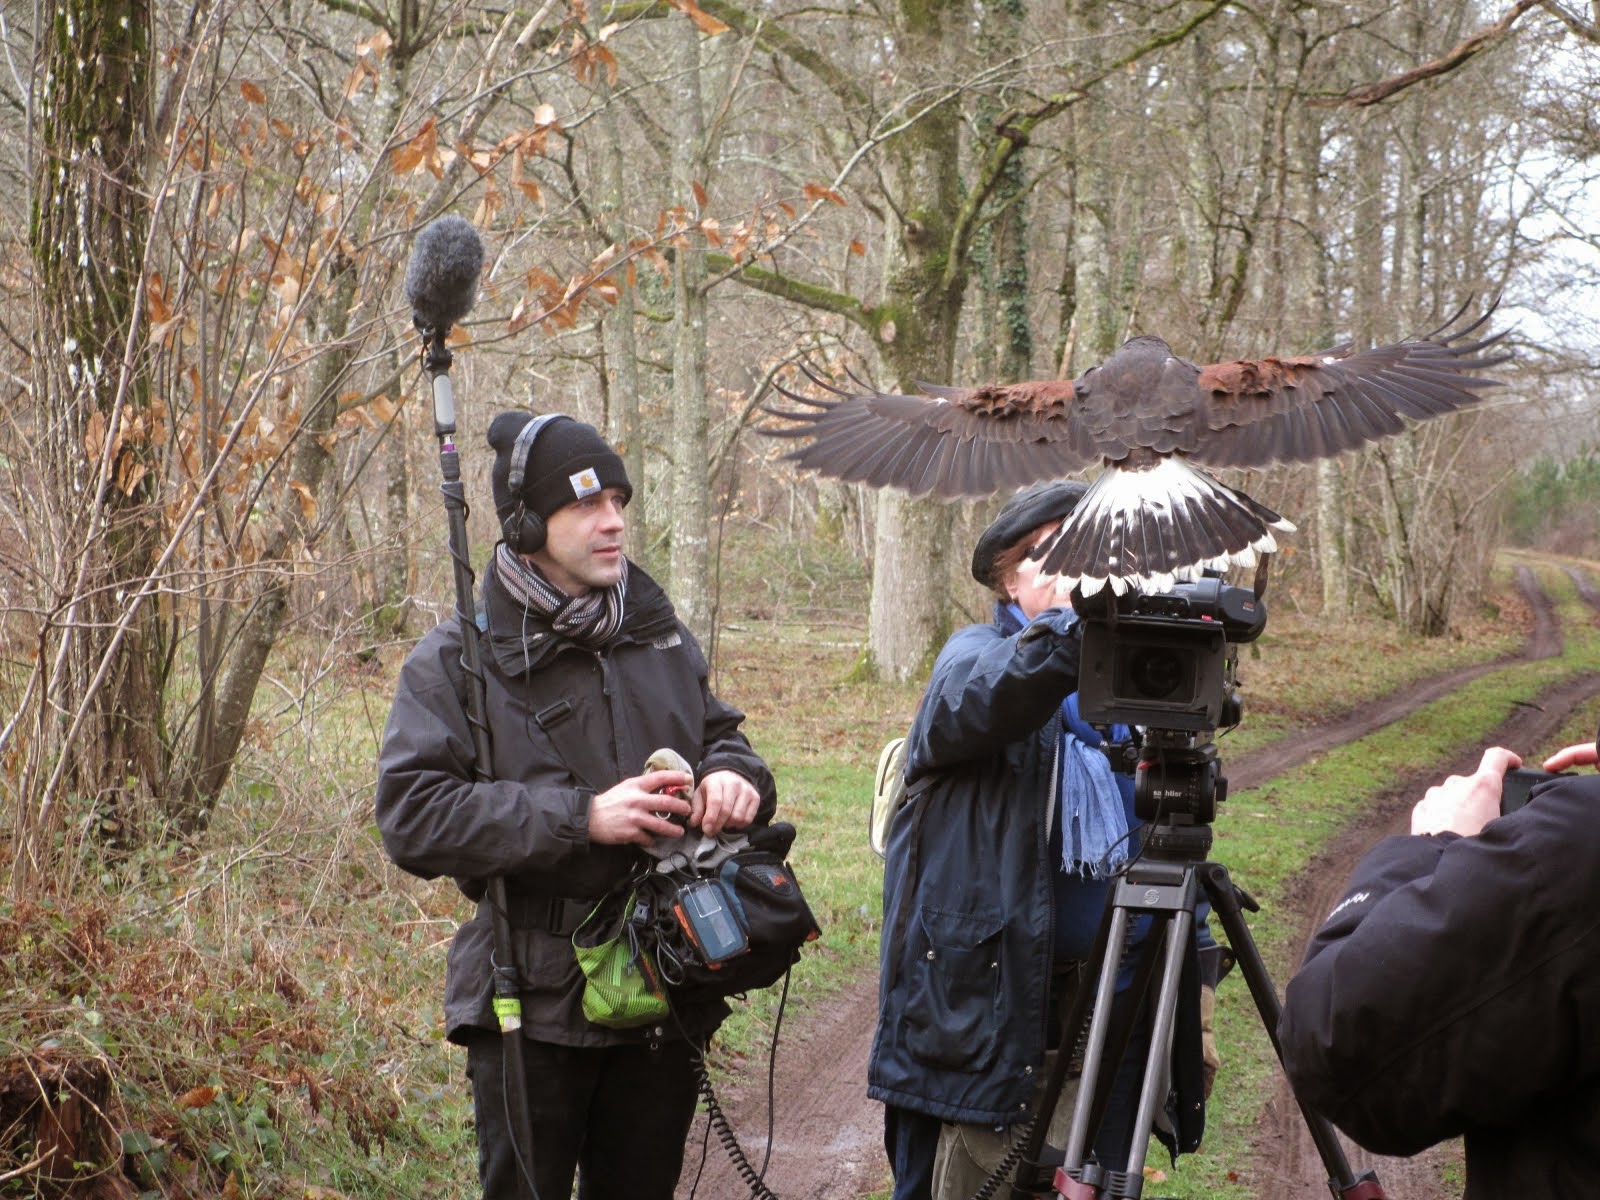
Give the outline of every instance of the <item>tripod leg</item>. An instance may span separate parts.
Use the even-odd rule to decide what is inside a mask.
[[[1281,1064],[1282,1054],[1276,1031],[1281,1010],[1275,988],[1243,916],[1239,896],[1224,866],[1209,861],[1200,868],[1201,881],[1215,911],[1219,917],[1249,988],[1271,1045]],[[1330,1122],[1306,1108],[1295,1098],[1329,1176],[1328,1187],[1335,1200],[1381,1200],[1386,1194],[1371,1170],[1355,1177]]]
[[[1150,913],[1154,920],[1146,944],[1161,947],[1163,962],[1140,1094],[1122,1172],[1084,1163],[1090,1111],[1102,1070],[1116,1070],[1117,1063],[1107,1065],[1104,1051],[1114,1002],[1118,964],[1103,954],[1094,1011],[1064,1163],[1056,1178],[1056,1193],[1066,1200],[1091,1200],[1104,1196],[1139,1196],[1143,1185],[1142,1169],[1157,1108],[1163,1103],[1169,1084],[1169,1065],[1185,952],[1193,935],[1193,911],[1200,889],[1192,867],[1175,864],[1148,863],[1120,878],[1112,893],[1110,939],[1116,945],[1125,933],[1130,913]]]
[[[1142,1086],[1125,1171],[1131,1177],[1141,1177],[1148,1145],[1149,1131],[1154,1127],[1156,1112],[1164,1103],[1170,1082],[1171,1052],[1184,958],[1193,932],[1193,912],[1190,906],[1168,915],[1163,970],[1152,1027]]]
[[[1070,1169],[1081,1166],[1085,1158],[1090,1112],[1104,1056],[1119,964],[1117,957],[1109,953],[1107,947],[1124,945],[1128,923],[1128,910],[1112,903],[1108,925],[1103,925],[1104,939],[1097,947],[1101,969],[1096,985],[1091,1019],[1073,1117],[1065,1150],[1064,1168]],[[1081,1020],[1069,1022],[1067,1035],[1075,1039]],[[1070,1055],[1073,1047],[1064,1040],[1061,1050],[1063,1056]],[[1085,988],[1078,998],[1079,1005],[1084,1001]]]

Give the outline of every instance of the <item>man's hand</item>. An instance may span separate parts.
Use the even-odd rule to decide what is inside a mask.
[[[687,817],[699,806],[698,792],[694,804],[672,789],[687,791],[693,781],[688,773],[675,770],[657,770],[623,780],[607,791],[592,797],[589,814],[589,839],[594,843],[651,845],[660,837],[678,837],[683,832],[679,825],[656,813],[669,813]]]
[[[1544,762],[1543,770],[1557,772],[1576,766],[1595,766],[1600,763],[1600,754],[1594,741],[1570,746],[1557,752]]]
[[[745,777],[731,770],[719,770],[704,776],[694,793],[690,824],[699,827],[706,835],[714,837],[724,829],[736,830],[748,827],[755,817],[760,803],[759,791]]]
[[[1451,832],[1467,836],[1477,835],[1490,820],[1499,816],[1500,799],[1506,771],[1521,765],[1521,757],[1503,747],[1492,747],[1485,752],[1475,773],[1468,776],[1452,776],[1427,791],[1423,799],[1412,809],[1411,834],[1421,835]]]

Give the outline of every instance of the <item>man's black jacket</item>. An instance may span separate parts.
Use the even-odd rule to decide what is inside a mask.
[[[1586,776],[1540,785],[1525,809],[1490,822],[1477,837],[1417,836],[1386,838],[1365,857],[1289,984],[1279,1030],[1286,1070],[1299,1098],[1373,1152],[1404,1156],[1459,1134],[1465,1138],[1468,1199],[1600,1196],[1600,777]]]
[[[484,585],[488,630],[481,644],[493,761],[488,782],[476,780],[472,733],[463,707],[466,690],[457,622],[448,620],[422,638],[403,667],[380,754],[375,813],[385,848],[398,866],[423,877],[454,876],[470,894],[481,894],[483,877],[504,875],[515,910],[561,912],[562,921],[514,921],[518,968],[523,980],[524,1029],[531,1038],[571,1045],[602,1045],[639,1039],[640,1031],[617,1031],[590,1024],[580,1012],[583,982],[571,944],[572,920],[643,861],[638,847],[592,844],[587,833],[591,797],[642,771],[645,758],[661,747],[675,748],[692,766],[697,780],[716,770],[732,770],[749,779],[763,796],[758,821],[769,821],[776,805],[773,777],[739,730],[743,715],[710,692],[704,656],[657,583],[632,565],[625,618],[620,633],[600,651],[568,642],[509,596],[490,569]],[[473,1028],[497,1029],[490,1010],[492,927],[482,905],[478,914],[459,928],[449,953],[445,1003],[446,1033],[459,1041]],[[554,911],[541,902],[562,901]]]

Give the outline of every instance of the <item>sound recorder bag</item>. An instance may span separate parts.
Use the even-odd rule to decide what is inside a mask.
[[[637,886],[655,962],[674,1002],[694,1003],[763,989],[779,981],[799,957],[801,946],[820,937],[820,928],[785,857],[795,835],[792,824],[776,823],[736,837],[745,843],[708,869],[665,861],[654,866]]]

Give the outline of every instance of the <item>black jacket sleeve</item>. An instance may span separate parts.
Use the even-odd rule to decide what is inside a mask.
[[[588,792],[572,786],[556,761],[537,761],[530,742],[518,759],[525,773],[521,779],[478,779],[472,731],[466,713],[459,662],[461,642],[442,627],[422,640],[403,665],[380,752],[374,811],[386,851],[398,866],[425,879],[447,874],[459,879],[555,870],[588,853]]]
[[[1314,937],[1299,973],[1289,982],[1278,1031],[1286,1070],[1300,1101],[1321,1112],[1364,1147],[1381,1154],[1406,1155],[1473,1129],[1514,1126],[1600,1070],[1600,776],[1544,784],[1526,809],[1490,822],[1478,836],[1394,837],[1381,842],[1360,863],[1343,898]]]

